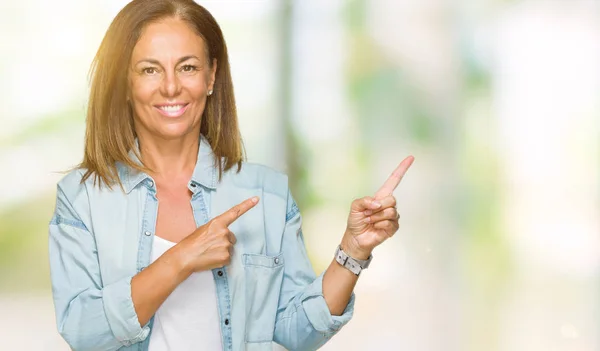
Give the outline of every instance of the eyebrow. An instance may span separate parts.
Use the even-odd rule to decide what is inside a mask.
[[[145,59],[140,60],[135,64],[137,65],[143,62],[147,62],[152,64],[156,64],[157,65],[162,66],[160,62],[158,60],[149,58],[145,58]],[[200,60],[197,56],[193,55],[189,55],[187,56],[181,57],[181,58],[177,60],[176,65],[188,60],[194,58],[200,61]]]

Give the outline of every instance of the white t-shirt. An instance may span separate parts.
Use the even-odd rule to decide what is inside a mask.
[[[215,284],[211,270],[194,273],[178,286],[163,303],[156,312],[149,344],[149,351],[177,351],[196,350],[219,351],[223,349],[219,320],[218,305]],[[154,236],[151,261],[154,261],[176,243]]]

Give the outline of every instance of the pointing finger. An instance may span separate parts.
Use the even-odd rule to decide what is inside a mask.
[[[412,164],[414,160],[414,156],[410,156],[405,158],[393,172],[380,189],[376,192],[375,197],[376,199],[380,199],[387,196],[392,194],[401,181],[403,177],[409,168]]]
[[[257,196],[252,198],[248,199],[233,207],[227,211],[215,218],[215,220],[222,223],[226,226],[230,225],[236,220],[252,208],[258,203],[259,199]]]

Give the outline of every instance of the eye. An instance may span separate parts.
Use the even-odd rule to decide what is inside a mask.
[[[197,67],[193,65],[185,65],[181,67],[181,71],[184,72],[192,72],[197,70]]]
[[[152,67],[142,68],[142,73],[149,75],[153,75],[159,72],[158,71],[156,68]]]

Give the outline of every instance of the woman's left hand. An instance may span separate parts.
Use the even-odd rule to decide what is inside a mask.
[[[342,249],[350,256],[357,259],[367,259],[374,248],[395,234],[399,227],[399,220],[400,216],[396,208],[396,199],[392,194],[413,162],[415,157],[410,156],[403,160],[384,184],[377,192],[374,197],[364,197],[353,201],[347,224],[347,228],[341,244]]]

